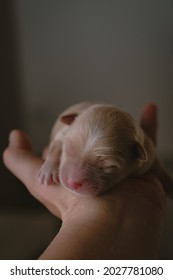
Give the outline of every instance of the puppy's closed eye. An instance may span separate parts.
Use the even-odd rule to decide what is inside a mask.
[[[122,158],[117,156],[115,157],[103,157],[103,158],[98,160],[96,165],[104,171],[104,173],[113,173],[117,170],[123,168],[123,167],[126,163],[126,161]]]
[[[111,174],[115,172],[117,172],[115,171],[119,168],[118,167],[114,165],[111,165],[103,168],[103,172],[107,174]]]

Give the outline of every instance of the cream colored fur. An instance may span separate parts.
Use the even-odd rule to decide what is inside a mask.
[[[167,192],[172,194],[173,188],[173,183],[170,176],[161,164],[157,156],[155,147],[152,142],[134,120],[131,115],[111,105],[86,103],[80,103],[70,107],[59,116],[52,130],[50,143],[46,159],[38,174],[39,179],[41,183],[50,185],[54,183],[60,183],[64,186],[77,193],[83,195],[96,195],[101,193],[112,187],[116,187],[116,184],[128,176],[138,176],[144,173],[151,168],[157,173]]]

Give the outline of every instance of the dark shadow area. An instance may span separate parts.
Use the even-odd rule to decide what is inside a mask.
[[[21,99],[22,95],[22,89],[20,77],[17,33],[15,29],[15,20],[13,6],[13,1],[7,0],[1,3],[1,13],[0,17],[1,25],[1,76],[0,89],[1,93],[0,112],[0,125],[1,129],[0,146],[0,152],[1,156],[0,165],[1,187],[0,204],[0,242],[1,246],[0,255],[0,259],[16,259],[29,258],[31,259],[37,257],[51,240],[57,231],[57,221],[53,216],[49,214],[47,210],[30,195],[21,182],[14,177],[5,167],[2,160],[3,151],[7,145],[9,132],[14,128],[23,128],[22,113],[23,112]]]

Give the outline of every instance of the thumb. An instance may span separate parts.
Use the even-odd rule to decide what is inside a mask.
[[[33,154],[31,144],[27,136],[22,131],[16,130],[14,130],[10,133],[9,138],[9,144],[7,148],[5,150],[3,154],[3,160],[6,167],[19,179],[25,184],[28,185],[33,184],[33,180],[35,180],[36,174],[42,163],[42,160]]]
[[[25,133],[21,131],[16,129],[17,130],[13,130],[10,132],[9,139],[9,143],[10,147],[13,147],[15,149],[23,149],[30,150],[31,152],[32,148],[32,147],[29,139]]]

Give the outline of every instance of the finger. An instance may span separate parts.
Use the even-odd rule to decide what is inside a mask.
[[[152,103],[149,103],[144,107],[142,112],[141,115],[141,119],[140,124],[143,129],[152,140],[156,146],[157,142],[157,138],[158,122],[158,109],[156,105]]]
[[[19,130],[15,129],[10,132],[9,139],[9,145],[12,147],[19,149],[23,149],[30,150],[31,152],[32,148],[32,147],[29,139],[27,135],[23,132]]]
[[[37,170],[38,170],[42,163],[41,159],[35,156],[32,152],[32,147],[30,142],[27,136],[21,131],[17,130],[14,130],[10,133],[9,138],[9,144],[5,151],[4,150],[3,157],[4,163],[9,170],[26,185],[33,184],[33,179],[35,178]]]

